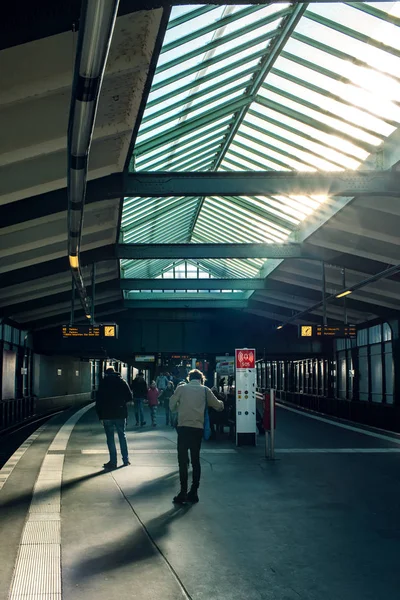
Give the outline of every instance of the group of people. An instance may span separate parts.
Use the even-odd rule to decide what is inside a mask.
[[[217,411],[224,411],[224,402],[217,398],[213,391],[204,385],[206,379],[201,371],[194,369],[189,372],[187,380],[179,382],[176,388],[166,375],[162,374],[148,388],[142,373],[139,373],[132,383],[132,391],[127,382],[110,366],[100,382],[96,397],[96,409],[98,416],[104,427],[110,456],[109,462],[104,465],[105,470],[117,469],[117,454],[114,435],[116,430],[119,440],[122,458],[124,467],[130,465],[128,449],[125,431],[128,414],[127,403],[135,402],[136,425],[144,426],[143,404],[146,397],[151,410],[152,424],[156,425],[157,406],[163,398],[166,415],[166,423],[176,427],[178,438],[178,458],[180,481],[180,490],[173,500],[175,504],[198,503],[198,491],[201,473],[200,458],[201,443],[203,438],[206,412],[210,406]],[[189,451],[193,475],[191,488],[188,492],[188,475]],[[161,376],[166,379],[161,381]]]
[[[166,425],[175,426],[175,419],[172,418],[169,406],[169,398],[174,394],[174,383],[162,373],[158,376],[156,381],[152,381],[149,388],[147,385],[142,372],[140,371],[132,383],[132,397],[135,407],[136,427],[140,426],[142,427],[146,425],[144,414],[144,406],[146,399],[150,409],[151,419],[153,428],[157,426],[157,418],[158,406],[162,403],[165,409]]]

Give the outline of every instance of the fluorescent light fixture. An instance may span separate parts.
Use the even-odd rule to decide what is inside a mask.
[[[71,268],[76,269],[80,266],[79,265],[78,256],[71,256],[70,254],[69,259],[69,261]]]
[[[336,294],[336,298],[341,298],[346,296],[352,293],[352,290],[348,290],[346,291],[345,291],[337,295]]]
[[[281,326],[280,324],[277,328],[277,330],[283,329],[282,328],[285,326],[281,324]]]

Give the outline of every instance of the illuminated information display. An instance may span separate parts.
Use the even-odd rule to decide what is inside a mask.
[[[302,325],[299,329],[299,336],[303,338],[338,337],[336,338],[356,338],[357,333],[356,326],[352,325],[327,326],[321,325]]]
[[[62,328],[62,336],[64,339],[75,338],[118,338],[118,327],[114,322],[109,324],[97,324],[93,325],[87,324],[63,325]]]

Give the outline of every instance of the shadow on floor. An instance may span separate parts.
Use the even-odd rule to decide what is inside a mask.
[[[160,555],[158,544],[161,539],[168,535],[170,525],[187,514],[191,507],[191,505],[174,507],[143,525],[139,522],[136,529],[119,540],[107,545],[91,549],[89,558],[77,558],[77,566],[74,575],[74,580],[81,580],[86,578],[95,577],[99,574],[118,569]],[[87,557],[88,549],[84,549]]]
[[[150,481],[146,481],[140,484],[135,485],[134,490],[127,492],[128,497],[134,499],[145,496],[151,496],[158,492],[162,492],[166,489],[171,488],[176,486],[176,482],[180,471],[176,470],[160,476],[151,479]]]
[[[6,509],[10,511],[17,509],[24,505],[29,505],[32,498],[33,492],[29,492],[21,495],[13,495],[13,497],[3,503],[0,499],[0,509]],[[103,468],[102,470],[83,476],[72,479],[67,482],[63,482],[61,488],[62,493],[79,485],[84,482],[107,473]],[[59,489],[59,485],[55,485],[42,492],[36,492],[35,497],[40,500],[45,499],[55,491]]]

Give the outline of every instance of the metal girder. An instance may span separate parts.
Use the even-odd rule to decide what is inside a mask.
[[[381,195],[400,196],[400,173],[392,171],[354,171],[332,172],[271,172],[195,172],[173,173],[169,172],[147,173],[131,173],[127,176],[125,184],[125,195],[133,197],[138,196],[148,197],[187,196],[207,196],[214,195],[227,196],[238,195],[249,196],[282,194],[289,195],[319,195],[324,194],[330,196]]]
[[[267,287],[267,283],[265,279],[247,278],[223,279],[215,278],[194,279],[190,278],[176,279],[162,278],[164,279],[136,279],[128,278],[120,280],[120,288],[123,290],[222,290],[262,290]]]
[[[41,218],[67,210],[67,188],[56,190],[30,197],[11,203],[0,206],[0,228],[4,228],[35,219]],[[89,204],[106,199],[122,197],[123,193],[123,180],[121,174],[114,174],[97,179],[88,182],[85,200],[85,204]]]
[[[196,309],[226,309],[230,308],[241,309],[247,308],[248,304],[248,300],[222,300],[201,300],[187,299],[172,300],[165,299],[167,300],[124,300],[124,307],[129,309],[150,308],[154,309],[167,308],[175,309],[179,308]]]
[[[213,5],[217,6],[234,5],[247,5],[252,4],[257,5],[266,4],[266,0],[136,0],[135,2],[136,10],[146,10],[171,6],[190,5],[196,6],[197,5]],[[309,3],[313,4],[326,3],[339,3],[341,0],[309,0]],[[281,3],[285,3],[286,0],[272,0],[272,3],[280,4]],[[387,0],[376,0],[376,2],[383,2]]]
[[[14,303],[0,307],[0,315],[5,316],[13,315],[16,320],[19,314],[32,311],[43,308],[44,312],[46,308],[69,301],[71,297],[71,290],[70,290],[49,295],[44,292],[42,297],[25,301],[22,295],[20,303]],[[100,293],[107,291],[118,290],[119,287],[117,278],[98,284],[96,289],[96,293]]]
[[[69,265],[67,256],[55,259],[14,270],[0,274],[0,287],[3,288],[24,283],[30,281],[53,275],[60,273],[64,273],[69,271]],[[83,266],[108,260],[115,259],[115,245],[108,245],[102,247],[82,252],[80,258]]]
[[[70,311],[66,312],[60,313],[41,319],[37,319],[30,321],[21,322],[20,325],[27,330],[36,330],[54,327],[69,322],[70,316]],[[115,321],[112,313],[113,311],[118,312],[125,310],[122,303],[122,299],[120,300],[115,300],[99,305],[97,311],[97,318],[100,323],[102,315],[110,315],[107,320]],[[76,309],[76,316],[75,321],[80,321],[87,322],[84,312],[80,306],[78,305]]]
[[[324,296],[323,300],[318,302],[304,310],[299,312],[288,319],[283,323],[286,325],[294,322],[297,318],[302,317],[321,308],[323,304],[329,301],[335,301],[342,298],[341,294],[347,291],[351,293],[365,287],[369,284],[398,273],[400,270],[400,264],[388,268],[356,284],[343,289],[333,294]],[[371,312],[377,314],[373,308]]]
[[[181,259],[224,258],[304,258],[311,259],[316,258],[316,256],[304,251],[302,245],[294,243],[288,244],[244,243],[225,243],[221,244],[213,243],[196,244],[192,243],[182,244],[118,244],[116,248],[117,258],[122,259]]]

